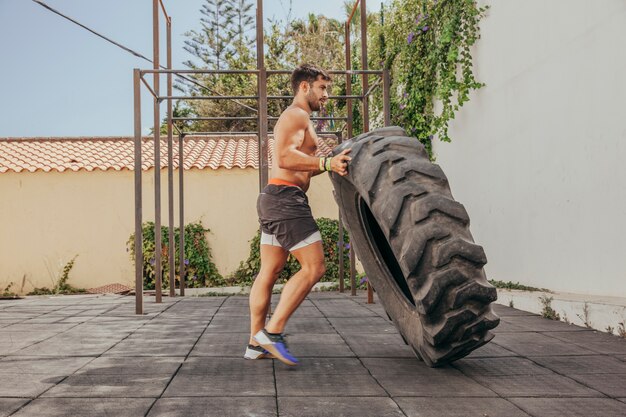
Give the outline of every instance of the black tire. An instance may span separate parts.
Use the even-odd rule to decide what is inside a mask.
[[[351,147],[349,173],[344,178],[332,172],[331,178],[344,223],[351,236],[351,241],[368,277],[382,304],[401,334],[418,356],[430,366],[440,366],[465,356],[494,338],[489,331],[498,325],[499,319],[491,310],[490,303],[496,300],[496,289],[487,282],[483,268],[486,259],[483,248],[475,244],[469,230],[469,218],[464,207],[453,199],[446,177],[439,166],[431,163],[422,144],[397,127],[388,127],[369,132],[347,141],[333,150],[334,155]]]

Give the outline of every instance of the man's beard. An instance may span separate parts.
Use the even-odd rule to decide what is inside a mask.
[[[317,101],[314,96],[310,95],[307,97],[309,106],[310,107],[312,111],[319,111],[321,108],[321,103],[319,99]]]

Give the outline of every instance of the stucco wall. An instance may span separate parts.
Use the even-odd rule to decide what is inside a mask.
[[[515,281],[556,290],[590,294],[626,296],[626,163],[626,125],[625,121],[626,73],[626,3],[621,0],[594,2],[579,0],[509,0],[489,2],[491,8],[482,24],[482,37],[474,51],[475,67],[479,80],[487,83],[461,111],[451,130],[452,143],[435,145],[437,160],[449,177],[453,193],[469,210],[475,240],[484,246],[489,262],[486,269],[490,278]]]
[[[134,229],[134,173],[129,171],[5,173],[0,175],[0,232],[0,290],[10,282],[15,282],[14,290],[19,290],[25,275],[26,281],[23,291],[27,292],[34,286],[52,286],[62,267],[75,255],[79,255],[70,276],[70,283],[77,287],[89,288],[117,282],[133,286],[134,270],[126,248],[126,241]],[[248,254],[249,242],[258,228],[256,213],[256,200],[258,192],[258,171],[253,169],[231,169],[185,171],[185,210],[186,222],[201,220],[211,231],[208,237],[216,265],[222,274],[231,273]],[[332,196],[332,186],[327,176],[323,175],[313,179],[309,195],[314,216],[336,218],[338,210]],[[144,174],[144,221],[154,220],[153,171]],[[167,225],[166,174],[162,173],[162,222]],[[175,222],[178,226],[178,204],[175,200]]]

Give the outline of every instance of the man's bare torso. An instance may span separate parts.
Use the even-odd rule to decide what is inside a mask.
[[[275,138],[270,178],[277,178],[297,185],[306,192],[310,184],[310,180],[314,173],[310,171],[298,171],[280,168],[278,164],[278,159],[279,148],[281,141],[277,140],[277,133],[281,125],[285,119],[290,117],[293,112],[301,112],[302,110],[294,106],[289,106],[280,116],[274,129]],[[313,127],[309,122],[307,128],[297,132],[289,132],[297,135],[298,144],[296,149],[308,155],[315,156],[317,149],[317,136]]]

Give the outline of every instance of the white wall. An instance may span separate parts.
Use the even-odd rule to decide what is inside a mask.
[[[435,144],[437,160],[449,178],[453,193],[466,207],[472,220],[471,228],[476,241],[484,246],[489,262],[486,268],[489,278],[516,281],[549,289],[587,294],[626,296],[626,3],[622,0],[507,0],[489,2],[491,8],[481,25],[482,36],[474,50],[475,69],[479,80],[487,83],[460,112],[451,129],[452,144]]]

